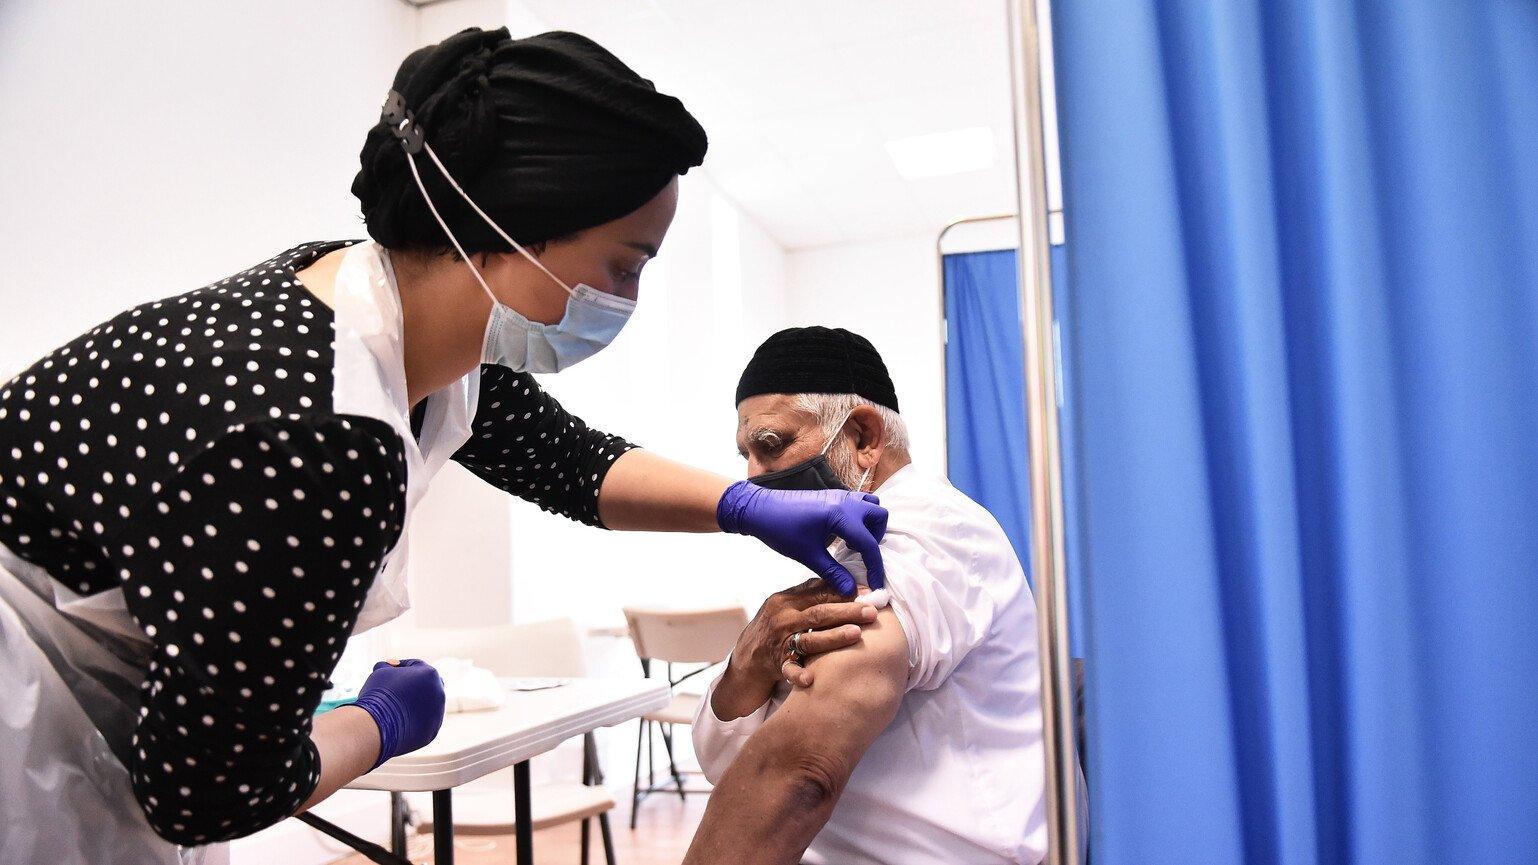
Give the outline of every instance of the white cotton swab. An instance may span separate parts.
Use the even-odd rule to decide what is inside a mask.
[[[883,588],[874,590],[859,596],[858,600],[865,603],[880,609],[887,607],[890,601],[890,595],[887,589]]]

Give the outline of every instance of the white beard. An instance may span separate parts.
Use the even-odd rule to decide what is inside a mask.
[[[863,480],[867,479],[855,460],[855,449],[852,440],[842,437],[837,443],[829,449],[826,456],[830,467],[842,483],[850,490],[862,492],[859,488]]]

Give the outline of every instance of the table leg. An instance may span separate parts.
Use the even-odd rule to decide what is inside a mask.
[[[532,832],[530,766],[527,760],[514,765],[516,856],[517,865],[534,865]]]
[[[406,830],[406,808],[403,796],[400,792],[390,792],[391,820],[390,826],[391,832],[391,851],[394,855],[404,858],[407,853]]]
[[[377,844],[366,840],[310,813],[295,815],[296,819],[326,834],[359,852],[371,861],[383,865],[412,865],[406,859],[393,854]]]
[[[434,857],[434,865],[453,865],[454,852],[453,847],[453,823],[451,793],[450,789],[433,791]]]

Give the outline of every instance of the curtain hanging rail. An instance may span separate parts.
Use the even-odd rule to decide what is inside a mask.
[[[937,234],[935,245],[938,283],[939,329],[942,374],[940,380],[942,420],[941,427],[941,452],[945,459],[948,475],[948,439],[949,393],[946,369],[946,357],[949,335],[946,308],[946,290],[943,243],[951,230],[963,225],[1017,219],[1019,214],[1003,213],[959,218],[947,223]]]
[[[1016,213],[1000,213],[994,214],[966,217],[953,220],[945,225],[937,235],[936,243],[937,253],[941,253],[941,246],[951,230],[962,225],[996,221],[1017,219],[1020,215]]]
[[[1013,120],[1020,241],[1019,289],[1026,372],[1026,399],[1029,454],[1032,571],[1035,581],[1042,683],[1041,694],[1046,772],[1046,798],[1050,865],[1078,865],[1074,730],[1065,575],[1061,456],[1055,395],[1057,390],[1051,327],[1054,321],[1050,266],[1048,167],[1043,90],[1044,63],[1039,0],[1008,0]]]

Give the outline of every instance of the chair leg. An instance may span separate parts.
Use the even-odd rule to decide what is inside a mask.
[[[632,805],[630,820],[630,829],[635,831],[640,794],[639,788],[641,760],[641,747],[646,728],[646,722],[642,719],[638,724],[638,735]]]
[[[581,861],[581,865],[588,865],[589,861],[590,835],[590,828],[591,818],[584,818],[581,824],[580,843]]]
[[[602,839],[605,851],[606,865],[615,865],[616,860],[612,837],[608,817],[608,812],[603,812],[598,817]]]
[[[669,768],[676,785],[679,796],[682,802],[686,797],[683,782],[674,757],[672,738],[672,732],[673,725],[669,724],[660,725],[669,763]]]
[[[649,790],[655,789],[656,785],[654,776],[655,770],[655,762],[654,758],[655,744],[655,735],[652,729],[651,722],[647,722],[647,734],[646,738],[647,748],[648,786]]]

